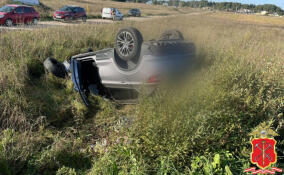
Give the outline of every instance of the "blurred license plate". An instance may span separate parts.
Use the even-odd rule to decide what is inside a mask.
[[[61,18],[61,16],[57,15],[56,14],[56,18]]]

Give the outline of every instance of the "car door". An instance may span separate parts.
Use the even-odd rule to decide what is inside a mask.
[[[85,15],[85,10],[82,8],[78,8],[78,13],[79,13],[78,17],[81,18]]]
[[[30,8],[28,7],[24,7],[24,10],[23,13],[24,11],[23,16],[24,20],[22,20],[26,23],[30,23],[32,20],[32,12]]]
[[[74,87],[76,91],[78,91],[83,101],[86,105],[87,106],[89,106],[89,101],[87,96],[84,90],[82,80],[82,73],[81,68],[82,70],[81,62],[75,59],[71,58],[70,63],[70,67],[72,74],[72,76],[71,77],[74,84]]]
[[[115,12],[116,16],[116,19],[121,19],[122,17],[122,15],[118,9],[116,9],[116,14]]]
[[[13,22],[18,24],[23,22],[24,18],[23,17],[23,7],[18,7],[14,10],[13,19],[12,17]]]
[[[79,12],[77,7],[75,8],[73,8],[72,11],[73,18],[76,19],[79,17]]]

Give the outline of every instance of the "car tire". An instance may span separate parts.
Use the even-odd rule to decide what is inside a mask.
[[[161,36],[160,35],[160,40],[184,40],[184,38],[181,32],[177,30],[168,30],[164,32],[163,32]]]
[[[83,16],[82,19],[83,22],[86,22],[87,20],[87,16]]]
[[[13,22],[12,19],[6,19],[5,24],[8,28],[9,27],[13,26]]]
[[[32,23],[33,25],[37,25],[38,23],[38,19],[37,18],[33,18]]]
[[[127,27],[122,29],[117,33],[115,41],[115,48],[116,52],[121,59],[125,61],[128,61],[133,59],[137,59],[140,55],[141,47],[143,40],[142,34],[135,28],[131,27]]]
[[[61,78],[65,78],[67,75],[67,73],[63,64],[56,60],[57,59],[51,58],[47,58],[44,62],[44,67],[47,71],[51,73],[55,76]]]

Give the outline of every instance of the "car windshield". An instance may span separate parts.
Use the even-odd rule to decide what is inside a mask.
[[[4,6],[0,8],[0,12],[10,12],[16,8],[12,6]]]
[[[71,8],[69,6],[65,6],[60,9],[58,10],[61,11],[71,11]]]

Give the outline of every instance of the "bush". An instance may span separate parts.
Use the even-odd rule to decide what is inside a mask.
[[[56,175],[76,175],[76,171],[72,168],[67,167],[63,166],[63,167],[59,169],[56,173]]]

